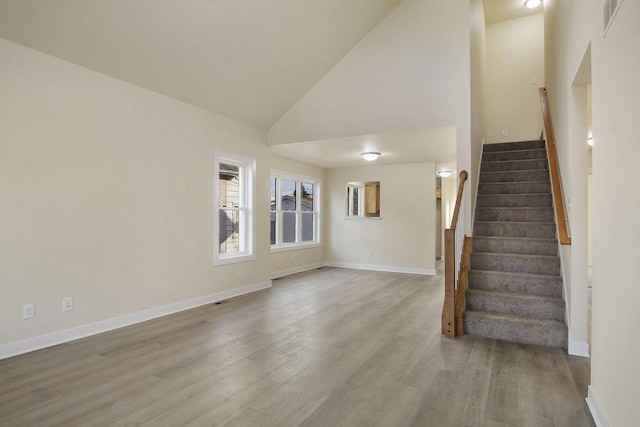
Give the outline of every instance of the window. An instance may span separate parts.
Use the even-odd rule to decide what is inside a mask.
[[[354,217],[363,216],[361,207],[363,206],[362,199],[364,191],[364,186],[360,184],[356,183],[347,183],[347,216]]]
[[[217,205],[217,211],[214,223],[215,245],[215,256],[214,263],[218,265],[245,261],[255,259],[254,253],[253,198],[253,187],[255,160],[222,153],[215,153],[215,198]]]
[[[270,207],[271,241],[272,249],[289,249],[297,246],[319,244],[319,196],[320,186],[318,181],[313,179],[293,176],[283,173],[274,172],[270,181]]]
[[[346,186],[347,193],[346,194],[346,212],[347,218],[380,218],[380,181],[373,182],[348,182]]]

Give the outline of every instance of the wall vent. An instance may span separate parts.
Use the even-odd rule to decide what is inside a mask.
[[[607,33],[618,11],[623,0],[605,0],[603,7],[603,38]]]

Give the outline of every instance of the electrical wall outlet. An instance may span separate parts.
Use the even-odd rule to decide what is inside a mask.
[[[244,270],[243,266],[239,266],[241,267],[238,267],[238,276],[243,276],[244,272]]]
[[[372,258],[372,251],[368,251],[367,256],[368,258]]]
[[[72,297],[64,297],[62,301],[62,311],[65,312],[69,312],[73,310],[73,301]]]
[[[25,320],[30,319],[35,317],[35,304],[31,303],[29,303],[23,305],[23,319]]]
[[[508,129],[504,128],[503,128],[501,132],[502,136],[508,136]]]
[[[291,261],[295,261],[295,253],[292,252],[290,255],[290,259]]]

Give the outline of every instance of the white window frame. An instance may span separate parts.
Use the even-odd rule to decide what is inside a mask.
[[[255,177],[256,159],[218,151],[214,151],[214,242],[214,265],[224,265],[255,260],[255,217],[254,213],[255,199]],[[237,208],[239,212],[240,230],[245,230],[240,235],[240,246],[239,253],[221,254],[219,241],[220,231],[219,207],[220,177],[220,163],[230,164],[238,166],[240,186],[239,204]]]
[[[347,186],[347,218],[364,218],[364,198],[365,188],[364,184],[348,183]],[[358,211],[354,212],[353,206],[354,194],[354,189],[358,189]]]
[[[279,252],[321,246],[321,205],[320,201],[321,191],[321,180],[317,178],[299,175],[281,171],[272,170],[270,180],[276,178],[276,211],[269,209],[269,215],[275,212],[276,218],[276,243],[271,245],[271,252]],[[283,211],[281,205],[282,201],[281,180],[288,180],[296,182],[296,210]],[[295,242],[283,243],[283,213],[295,213],[296,221]],[[303,184],[313,184],[313,211],[302,211],[301,207],[302,195],[301,189]],[[314,236],[312,241],[302,241],[302,215],[313,215]]]

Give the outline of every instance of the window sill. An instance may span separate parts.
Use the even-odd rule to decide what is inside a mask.
[[[271,246],[271,253],[275,253],[282,252],[298,250],[320,247],[322,243],[316,242],[308,242],[310,243],[292,244],[286,244],[275,246]]]
[[[346,216],[345,219],[348,220],[362,221],[363,220],[380,220],[383,218],[381,217],[373,217],[355,216]]]
[[[245,262],[257,260],[255,255],[239,255],[237,256],[232,256],[221,258],[214,258],[214,265],[216,266],[232,264]]]

